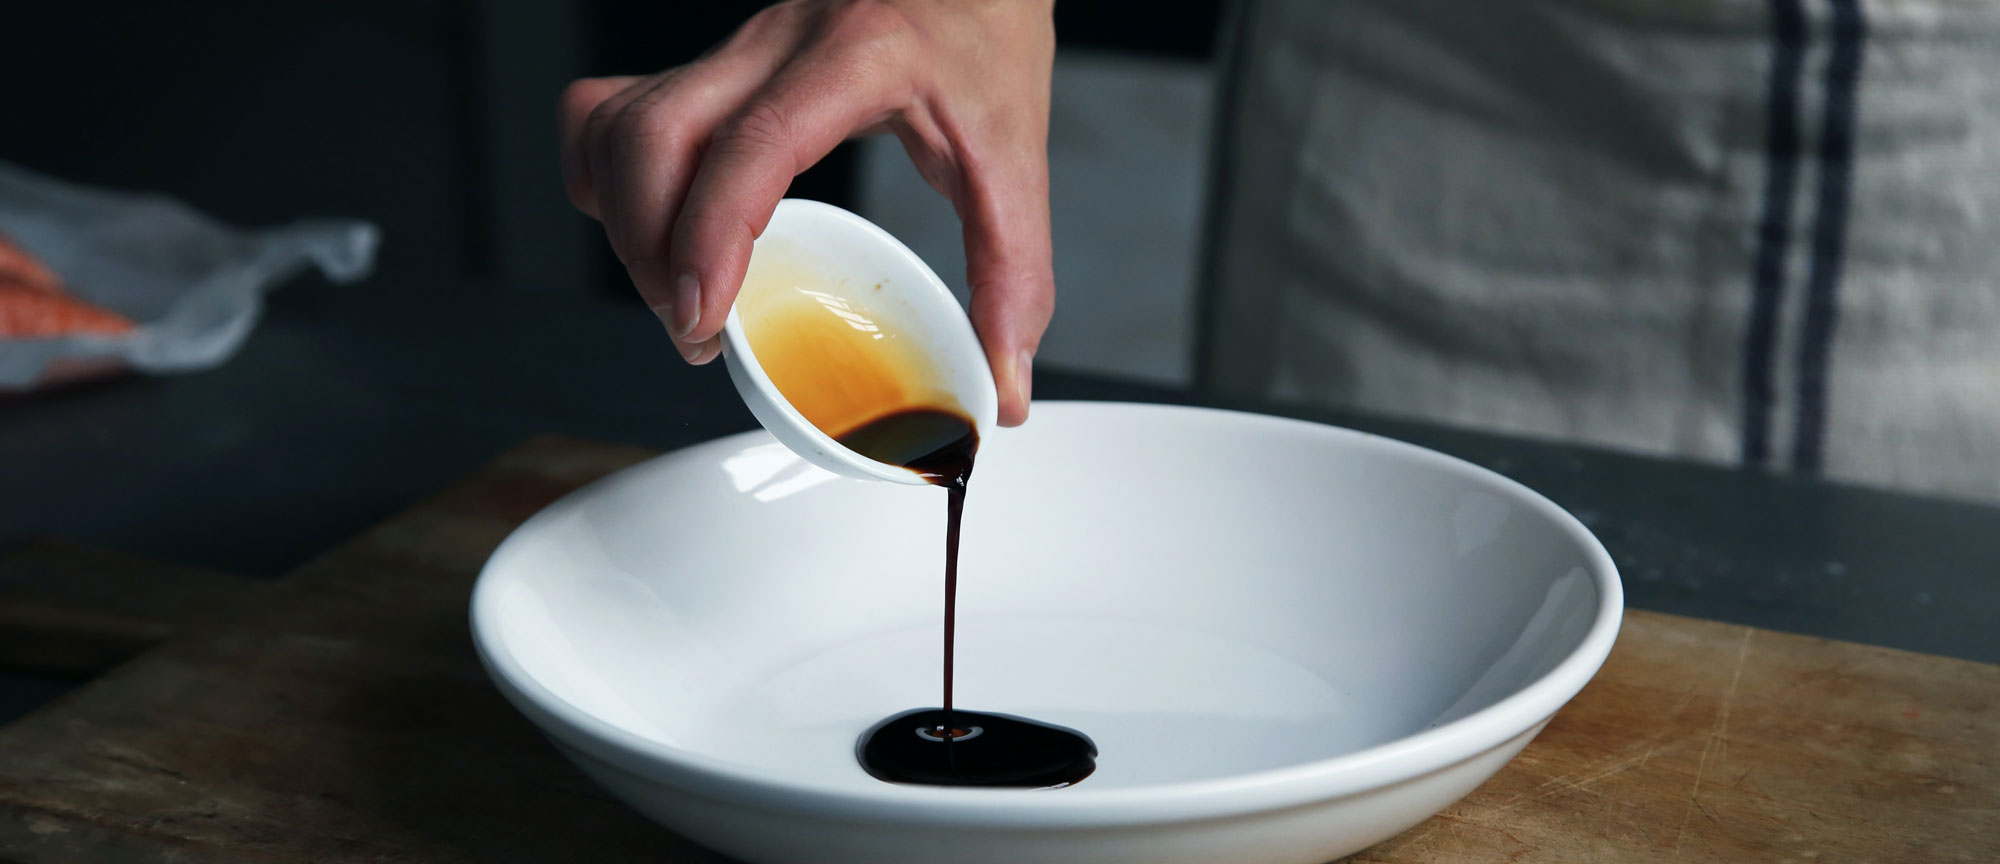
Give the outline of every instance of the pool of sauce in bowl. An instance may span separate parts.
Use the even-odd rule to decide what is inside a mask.
[[[963,710],[953,706],[955,605],[960,528],[967,486],[979,443],[975,426],[930,366],[922,332],[907,330],[881,283],[850,284],[813,271],[804,255],[759,243],[736,307],[761,369],[792,406],[812,424],[858,454],[917,472],[947,492],[942,706],[896,713],[865,732],[856,750],[862,766],[870,775],[888,782],[957,786],[1048,788],[1066,786],[1086,778],[1095,768],[1096,746],[1080,732],[1016,716]]]
[[[863,768],[872,776],[890,782],[956,786],[1058,788],[1083,780],[1095,770],[1096,747],[1090,739],[1077,731],[1017,716],[954,709],[952,696],[958,552],[965,495],[979,442],[973,422],[958,412],[921,408],[891,412],[837,437],[838,442],[864,456],[911,469],[947,491],[942,708],[907,711],[884,720],[864,734],[857,751]]]

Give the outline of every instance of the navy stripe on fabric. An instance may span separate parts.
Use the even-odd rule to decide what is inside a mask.
[[[1841,276],[1852,186],[1857,93],[1866,27],[1858,0],[1831,0],[1831,48],[1826,75],[1825,110],[1818,150],[1817,211],[1813,228],[1806,300],[1799,346],[1797,419],[1791,465],[1796,472],[1819,473],[1824,459],[1828,367],[1837,316],[1837,295]]]
[[[1805,34],[1802,0],[1771,0],[1772,30],[1772,57],[1768,82],[1765,155],[1766,171],[1761,214],[1757,229],[1751,301],[1744,348],[1741,458],[1746,466],[1763,466],[1770,458],[1771,418],[1775,393],[1773,366],[1779,302],[1782,295],[1797,175],[1800,134],[1799,102]]]

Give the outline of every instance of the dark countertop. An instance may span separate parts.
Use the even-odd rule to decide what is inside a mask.
[[[134,554],[253,575],[278,575],[475,467],[531,433],[563,433],[671,449],[754,427],[719,366],[696,369],[681,364],[640,305],[579,290],[405,285],[379,280],[344,290],[307,280],[278,293],[246,349],[219,370],[160,379],[128,379],[0,403],[0,537],[58,535]],[[1037,379],[1037,397],[1182,402],[1282,413],[1345,425],[1422,444],[1485,465],[1541,491],[1592,527],[1617,560],[1632,607],[2000,663],[2000,628],[1991,625],[2000,601],[2000,509],[1372,418],[1229,402],[1154,387],[1044,371]]]

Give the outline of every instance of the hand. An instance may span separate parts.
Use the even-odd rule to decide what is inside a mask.
[[[1052,0],[797,0],[765,9],[705,58],[652,76],[582,79],[567,87],[560,104],[564,178],[573,204],[600,222],[641,296],[666,325],[687,361],[704,364],[720,354],[719,333],[744,276],[755,237],[763,231],[791,180],[849,136],[887,130],[897,135],[925,180],[953,202],[962,224],[972,298],[970,314],[995,373],[1002,425],[1018,425],[1027,417],[1032,357],[1054,309],[1045,149],[1053,46]]]

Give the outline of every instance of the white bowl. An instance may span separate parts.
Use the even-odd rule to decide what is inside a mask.
[[[768,303],[809,304],[827,313],[829,323],[859,338],[900,340],[925,359],[922,365],[932,384],[957,402],[983,439],[995,426],[999,401],[989,365],[965,311],[936,274],[913,252],[881,228],[851,212],[816,201],[785,198],[756,242],[744,283],[723,330],[724,361],[734,386],[759,422],[785,445],[818,467],[845,476],[921,485],[930,482],[911,469],[870,459],[844,447],[800,413],[766,373],[743,323],[744,307]]]
[[[939,788],[881,783],[855,764],[858,736],[888,714],[938,704],[943,492],[840,478],[811,466],[759,431],[657,457],[571,495],[529,520],[492,555],[475,589],[471,615],[477,646],[500,690],[583,770],[622,800],[684,836],[749,862],[1323,862],[1395,835],[1464,795],[1508,761],[1596,671],[1614,642],[1623,601],[1613,562],[1582,525],[1546,499],[1494,473],[1421,448],[1338,428],[1255,415],[1161,406],[1062,403],[1037,405],[1032,423],[988,438],[969,489],[959,600],[957,705],[1023,715],[1085,731],[1100,747],[1097,773],[1064,790]]]

